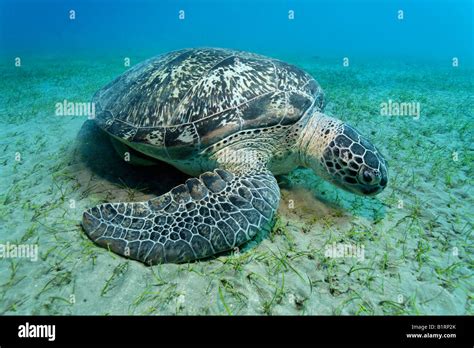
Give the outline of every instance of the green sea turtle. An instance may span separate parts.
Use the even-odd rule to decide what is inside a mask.
[[[118,151],[127,150],[134,154],[135,161],[144,164],[152,159],[164,161],[195,177],[174,188],[170,192],[144,202],[105,203],[83,212],[83,227],[92,240],[116,253],[150,264],[186,262],[211,256],[237,247],[253,238],[259,230],[270,229],[281,196],[274,175],[286,173],[299,166],[310,168],[319,176],[347,190],[364,195],[375,195],[387,185],[387,165],[378,150],[353,128],[336,119],[323,114],[323,91],[313,77],[293,65],[274,59],[246,52],[223,49],[205,48],[179,50],[150,59],[134,67],[97,92],[93,99],[96,105],[96,124],[109,135]]]

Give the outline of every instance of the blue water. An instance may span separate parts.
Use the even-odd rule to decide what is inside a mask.
[[[265,54],[306,54],[335,57],[410,58],[414,59],[447,61],[456,56],[462,63],[473,64],[473,0],[402,1],[350,0],[318,1],[303,0],[269,1],[242,0],[238,1],[198,0],[163,1],[137,0],[68,1],[58,0],[0,0],[0,48],[2,55],[11,56],[28,53],[68,56],[77,55],[102,55],[112,53],[131,54],[146,52],[156,53],[186,47],[208,46],[223,47],[254,51]],[[69,20],[69,10],[75,10],[75,20]],[[184,11],[185,20],[178,19],[180,10]],[[403,10],[403,20],[398,19],[398,10]],[[294,11],[294,20],[289,19],[289,11]]]

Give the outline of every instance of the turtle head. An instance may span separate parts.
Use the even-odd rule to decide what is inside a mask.
[[[308,122],[299,139],[300,159],[301,164],[314,170],[316,174],[344,189],[360,195],[374,195],[379,193],[386,187],[388,180],[388,170],[386,162],[375,146],[356,130],[343,122],[320,113],[315,113]]]

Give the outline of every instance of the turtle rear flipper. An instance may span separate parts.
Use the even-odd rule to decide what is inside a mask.
[[[145,202],[121,203],[105,203],[83,212],[83,227],[90,238],[98,244],[108,248],[115,253],[150,264],[186,262],[211,256],[243,244],[255,236],[258,231],[269,227],[279,203],[280,192],[276,180],[267,169],[249,170],[238,175],[227,170],[217,169],[212,172],[203,173],[199,178],[192,178],[163,195]]]

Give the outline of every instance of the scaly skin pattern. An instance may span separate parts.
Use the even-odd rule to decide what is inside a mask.
[[[354,128],[338,120],[316,111],[311,116],[303,132],[296,142],[296,146],[300,162],[303,166],[311,168],[320,176],[342,188],[357,194],[366,195],[373,195],[378,193],[386,186],[388,179],[388,169],[386,161],[377,149],[363,136]]]
[[[265,167],[258,154],[249,159],[247,154],[248,162],[229,161],[226,166],[229,170],[219,169],[201,174],[198,178],[192,178],[163,195],[145,202],[125,203],[110,203],[102,204],[85,212],[83,220],[84,227],[89,236],[97,243],[117,253],[149,264],[186,262],[211,256],[241,245],[253,238],[258,231],[270,228],[273,216],[279,204],[280,194],[275,178]]]

